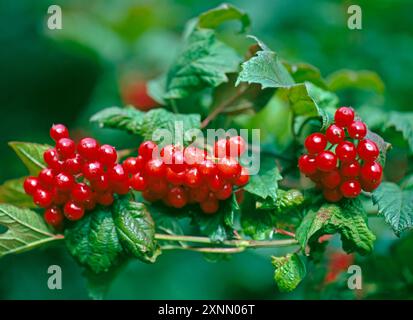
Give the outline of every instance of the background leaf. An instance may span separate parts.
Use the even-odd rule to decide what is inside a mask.
[[[25,193],[23,186],[24,181],[26,177],[5,181],[4,184],[0,186],[0,203],[6,203],[14,205],[21,207],[32,208],[37,208],[33,201],[31,197]]]
[[[244,12],[230,4],[225,3],[213,9],[207,11],[201,14],[198,18],[198,26],[201,28],[210,28],[214,29],[224,22],[231,20],[238,20],[242,23],[242,28],[241,32],[244,32],[250,25],[250,19],[248,15]]]
[[[349,88],[354,88],[374,91],[379,94],[383,94],[385,85],[379,75],[375,72],[367,70],[362,70],[358,71],[343,69],[345,70],[339,70],[331,74],[327,77],[327,81],[329,89],[333,91],[337,91]]]
[[[29,171],[30,175],[37,175],[42,169],[46,167],[46,165],[43,159],[43,153],[52,146],[42,144],[23,142],[9,142],[10,147],[15,151],[18,156],[22,161]]]
[[[400,131],[403,135],[404,139],[408,142],[410,149],[411,152],[413,152],[413,112],[402,112],[392,111],[389,116],[387,127],[393,127],[398,131]]]

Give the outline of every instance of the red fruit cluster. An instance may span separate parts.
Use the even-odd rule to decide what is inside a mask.
[[[24,189],[26,193],[32,196],[35,204],[46,209],[44,215],[45,221],[56,227],[60,226],[65,217],[70,220],[78,220],[82,218],[86,211],[94,209],[97,204],[108,206],[114,201],[113,193],[126,194],[129,190],[129,181],[123,166],[117,163],[117,154],[115,148],[109,145],[100,145],[94,138],[84,138],[77,144],[70,138],[68,129],[64,125],[56,124],[50,130],[50,136],[55,142],[55,148],[48,149],[43,156],[48,168],[43,169],[37,177],[28,177],[24,182]]]
[[[236,159],[245,151],[245,142],[240,136],[219,140],[215,143],[213,156],[204,150],[191,146],[185,148],[175,145],[167,145],[159,151],[157,145],[151,141],[146,141],[141,144],[138,151],[139,155],[135,158],[127,158],[123,164],[126,171],[131,174],[130,184],[133,189],[141,191],[144,198],[151,202],[162,200],[166,205],[177,208],[181,208],[188,204],[198,203],[204,213],[211,214],[216,212],[219,208],[219,201],[229,198],[232,194],[234,185],[240,187],[248,183],[249,178],[248,170],[240,165]],[[242,196],[238,192],[237,196]]]
[[[370,192],[377,188],[381,182],[382,178],[382,167],[376,160],[379,155],[379,150],[375,142],[365,138],[367,131],[366,125],[361,121],[355,119],[355,115],[353,109],[348,107],[340,107],[335,114],[335,123],[328,127],[325,134],[319,133],[314,133],[308,136],[305,141],[305,147],[309,153],[301,156],[298,164],[300,171],[316,183],[323,191],[324,196],[328,201],[335,202],[339,201],[342,197],[349,198],[353,198],[358,196],[362,190]]]

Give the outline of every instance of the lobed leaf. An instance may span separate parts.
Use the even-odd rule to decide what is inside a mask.
[[[201,14],[198,18],[198,26],[201,28],[207,28],[214,29],[224,22],[232,20],[237,20],[241,22],[242,28],[241,32],[245,32],[246,29],[250,26],[251,22],[249,16],[244,12],[234,6],[230,4],[225,3],[215,8],[205,12]]]
[[[281,292],[289,292],[294,290],[299,284],[306,275],[306,268],[304,263],[296,253],[288,254],[283,257],[272,257],[272,263],[275,268],[274,279],[278,287]]]
[[[397,131],[401,132],[405,140],[408,142],[411,152],[413,152],[413,112],[399,112],[393,111],[391,112],[390,112],[388,120],[387,127],[394,127]]]

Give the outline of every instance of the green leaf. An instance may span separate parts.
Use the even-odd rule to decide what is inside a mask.
[[[30,196],[26,194],[23,188],[23,184],[26,177],[20,178],[6,181],[3,185],[0,186],[0,203],[6,203],[14,205],[21,207],[32,208],[37,208]]]
[[[0,257],[10,254],[20,253],[29,250],[36,248],[47,243],[62,239],[62,236],[53,234],[48,227],[41,215],[28,209],[19,208],[9,204],[0,204],[0,225],[6,227],[7,229],[4,233],[0,233]]]
[[[294,290],[299,284],[306,275],[306,269],[305,265],[298,255],[296,253],[292,254],[288,254],[283,257],[272,257],[272,263],[275,268],[274,279],[278,287],[281,292],[290,292]]]
[[[250,209],[242,212],[242,223],[243,233],[248,236],[255,240],[260,240],[271,239],[274,233],[274,229],[276,228],[275,216],[273,212],[269,211],[259,211]]]
[[[261,50],[257,51],[256,55],[251,58],[242,64],[242,70],[239,74],[236,84],[237,86],[242,82],[261,84],[262,89],[270,87],[274,88],[287,87],[293,85],[294,81],[284,66],[279,60],[277,54],[269,49],[266,45],[255,37],[249,36],[257,42]]]
[[[304,250],[308,244],[311,247],[317,244],[318,238],[325,234],[332,234],[339,233],[341,237],[343,248],[347,253],[357,252],[363,255],[371,252],[373,248],[373,244],[375,237],[368,227],[366,222],[367,218],[360,200],[355,199],[353,200],[345,200],[341,202],[340,206],[336,204],[324,204],[316,211],[311,210],[306,216],[297,230],[296,237]]]
[[[181,52],[167,74],[166,79],[166,86],[164,99],[182,99],[197,91],[206,87],[216,87],[221,84],[228,81],[226,74],[237,71],[241,59],[234,49],[233,49],[217,39],[214,31],[207,29],[195,29],[188,37]]]
[[[285,62],[284,63],[285,66],[295,82],[296,84],[301,83],[310,82],[319,87],[327,91],[327,85],[325,81],[321,75],[320,70],[311,64],[303,63],[292,64]]]
[[[201,28],[205,28],[214,29],[224,22],[231,20],[239,20],[242,24],[242,28],[241,32],[245,32],[245,30],[249,27],[251,22],[249,17],[246,13],[235,7],[230,4],[223,4],[215,8],[205,12],[200,15],[198,19],[198,26]]]
[[[273,200],[277,200],[278,181],[282,179],[282,178],[276,165],[275,160],[269,157],[262,157],[261,159],[259,172],[255,175],[252,175],[248,184],[244,187],[245,191],[258,196],[264,199],[270,196]]]
[[[151,217],[144,204],[128,200],[127,198],[123,198],[116,201],[113,207],[113,214],[117,232],[122,245],[126,250],[130,254],[144,262],[148,262],[153,263],[161,252],[154,238],[155,232],[155,225]]]
[[[304,202],[304,197],[302,193],[298,190],[294,189],[286,190],[278,190],[276,199],[268,198],[263,201],[257,201],[256,206],[257,209],[270,210],[276,210],[281,212],[290,210],[299,206]]]
[[[167,75],[163,74],[157,78],[150,80],[147,84],[148,95],[157,102],[161,105],[165,105],[166,104],[164,100],[166,84],[166,76]]]
[[[69,251],[79,263],[95,273],[107,272],[119,262],[123,251],[112,215],[109,209],[105,208],[99,208],[89,213],[82,219],[73,223],[70,227],[65,230],[66,245]]]
[[[158,129],[163,129],[168,131],[171,135],[171,139],[174,140],[178,134],[182,134],[184,139],[186,133],[188,136],[188,141],[190,137],[189,133],[190,129],[195,129],[200,128],[200,123],[201,119],[199,114],[175,114],[161,108],[154,109],[147,112],[142,112],[132,107],[122,108],[112,107],[96,113],[91,119],[92,122],[97,122],[101,127],[117,129],[123,130],[133,134],[141,135],[146,140],[156,140],[159,138],[155,132]]]
[[[170,207],[166,207],[165,205],[156,203],[147,204],[147,208],[151,215],[155,223],[155,228],[156,232],[162,233],[170,235],[184,235],[184,231],[177,219],[182,218],[181,211],[177,214],[172,214],[173,212]],[[166,245],[176,245],[178,242],[182,247],[186,244],[181,241],[158,241],[159,246]]]
[[[380,152],[379,156],[377,160],[382,166],[383,168],[385,165],[387,152],[391,147],[391,145],[385,141],[382,137],[375,133],[369,130],[368,130],[365,138],[371,140],[376,143],[378,147]]]
[[[404,190],[394,183],[388,182],[382,182],[380,186],[373,192],[373,202],[378,205],[379,213],[392,228],[397,235],[410,228],[413,226],[413,189]]]
[[[20,142],[9,142],[9,146],[13,149],[21,160],[28,169],[31,175],[37,175],[42,169],[46,167],[46,165],[43,159],[43,153],[52,146],[34,143]]]
[[[384,93],[384,84],[382,80],[379,75],[375,72],[367,70],[353,71],[355,70],[340,70],[335,72],[327,77],[327,81],[329,89],[333,91],[338,91],[343,89],[352,88],[370,90],[380,94]]]
[[[413,152],[413,112],[398,112],[394,111],[390,113],[388,120],[387,127],[394,127],[397,131],[401,132],[404,138],[408,143],[411,151]]]

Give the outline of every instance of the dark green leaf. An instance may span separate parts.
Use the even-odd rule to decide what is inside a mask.
[[[274,159],[267,157],[262,157],[258,174],[251,176],[249,183],[245,186],[245,190],[250,193],[258,196],[264,199],[270,196],[273,200],[277,200],[278,181],[282,179]]]
[[[350,70],[340,70],[335,72],[327,77],[327,82],[330,90],[334,91],[338,91],[343,89],[352,88],[368,90],[371,90],[381,95],[384,91],[384,83],[376,72],[365,70],[356,71]]]
[[[151,217],[144,204],[128,200],[127,198],[123,198],[116,201],[113,207],[113,214],[117,232],[123,247],[131,254],[135,257],[145,262],[153,263],[161,252],[154,238],[155,234],[155,225]]]
[[[37,175],[42,169],[46,167],[46,165],[43,159],[43,153],[52,146],[34,143],[20,142],[9,142],[10,147],[13,149],[28,169],[31,175]]]
[[[266,45],[256,38],[252,36],[249,36],[257,42],[261,50],[257,51],[256,55],[251,58],[242,64],[242,70],[239,74],[236,84],[238,86],[241,82],[256,83],[261,85],[263,89],[269,87],[275,88],[292,86],[295,82],[284,66],[279,60],[277,54],[269,49]]]
[[[242,222],[243,233],[248,236],[249,236],[255,240],[260,240],[271,239],[274,233],[276,227],[275,216],[272,211],[259,211],[250,209],[252,210],[243,211],[242,218],[241,222]]]
[[[166,86],[164,99],[180,99],[189,96],[190,94],[206,87],[216,87],[221,84],[228,81],[226,74],[237,71],[241,59],[235,50],[225,44],[217,39],[214,31],[207,29],[195,29],[186,40],[183,48],[177,59],[167,74],[166,81]]]
[[[378,205],[380,215],[384,216],[385,221],[389,224],[397,235],[413,226],[413,190],[410,189],[406,190],[402,190],[399,186],[394,183],[388,182],[383,182],[373,193],[373,202]]]
[[[394,111],[390,113],[388,121],[387,127],[393,127],[398,131],[402,133],[404,138],[408,143],[411,151],[413,152],[413,112],[398,112]]]
[[[23,184],[25,177],[22,178],[20,178],[6,181],[3,185],[0,186],[0,203],[6,203],[14,205],[21,207],[32,208],[37,208],[30,196],[26,194],[23,188]]]
[[[217,27],[224,22],[231,20],[239,20],[242,24],[242,33],[250,26],[250,20],[248,15],[244,12],[235,7],[230,4],[223,4],[215,8],[205,12],[200,15],[198,19],[198,26],[201,28],[208,28],[213,29]]]
[[[303,249],[308,245],[316,244],[320,236],[326,234],[332,234],[339,233],[343,244],[343,248],[348,254],[355,251],[363,255],[371,252],[373,248],[373,244],[375,237],[369,229],[366,222],[366,214],[360,201],[356,199],[352,200],[341,201],[340,206],[336,204],[324,204],[316,211],[311,210],[306,216],[297,230],[296,235],[297,239],[300,243]]]
[[[301,83],[310,82],[321,88],[325,90],[327,89],[327,85],[325,81],[322,77],[319,69],[312,65],[305,63],[290,64],[286,62],[283,62],[296,84]]]
[[[288,254],[283,257],[272,257],[272,263],[275,268],[274,279],[278,287],[281,292],[289,292],[294,290],[299,284],[306,275],[306,269],[305,265],[298,255],[296,253],[292,254]]]
[[[107,272],[120,261],[121,256],[123,249],[119,240],[115,224],[109,209],[105,208],[99,208],[89,213],[85,217],[75,223],[65,230],[66,245],[69,251],[79,263],[95,273]]]
[[[291,209],[301,205],[304,201],[304,197],[302,193],[298,190],[294,189],[286,190],[278,190],[276,199],[268,198],[263,201],[257,201],[256,206],[257,209],[270,210],[276,210],[281,212],[283,211],[287,211]]]
[[[10,254],[20,253],[29,250],[36,248],[47,243],[62,239],[62,236],[53,234],[48,227],[41,215],[28,209],[19,208],[9,204],[0,204],[0,226],[3,226],[7,228],[6,232],[0,234],[0,257]]]

